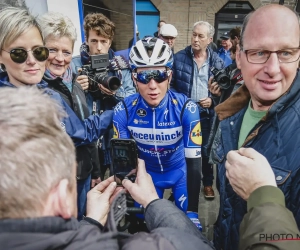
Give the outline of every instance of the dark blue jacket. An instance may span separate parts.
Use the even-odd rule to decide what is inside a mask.
[[[300,117],[300,77],[298,72],[297,75],[289,90],[276,101],[271,107],[266,115],[249,133],[244,143],[243,147],[251,147],[266,157],[274,172],[278,187],[284,192],[287,208],[291,210],[299,227],[300,225]],[[225,163],[227,153],[231,150],[236,150],[238,146],[239,133],[244,115],[250,100],[250,95],[245,85],[242,85],[232,96],[223,103],[216,107],[216,112],[220,120],[220,128],[222,133],[217,142],[215,141],[216,148],[212,152],[212,158],[217,165],[217,185],[220,195],[220,210],[214,233],[215,241],[215,245],[217,249],[230,250],[238,249],[240,223],[247,211],[247,207],[246,202],[237,195],[233,190],[225,174]]]
[[[194,65],[193,56],[191,52],[191,46],[189,46],[184,49],[178,52],[174,55],[173,72],[171,83],[171,88],[177,92],[185,94],[186,96],[190,98],[193,84],[194,70]],[[217,69],[221,69],[224,68],[224,63],[222,59],[220,59],[218,55],[208,46],[208,51],[210,54],[209,68],[214,67]],[[210,74],[207,75],[210,77]]]
[[[113,111],[105,111],[100,115],[90,116],[82,121],[77,116],[71,108],[67,104],[59,94],[53,90],[49,89],[47,83],[43,80],[36,86],[43,90],[61,106],[67,115],[61,122],[63,129],[65,129],[69,136],[73,139],[75,146],[78,146],[96,141],[101,135],[103,135],[112,124]],[[0,87],[16,87],[8,81],[8,77],[6,72],[2,72],[4,73],[0,73]]]

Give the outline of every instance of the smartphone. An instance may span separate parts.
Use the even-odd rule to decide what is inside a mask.
[[[116,182],[118,186],[122,185],[122,181],[127,178],[133,182],[135,181],[137,171],[138,157],[137,148],[135,140],[131,139],[120,139],[115,138],[111,139],[111,150],[112,166],[114,177]]]

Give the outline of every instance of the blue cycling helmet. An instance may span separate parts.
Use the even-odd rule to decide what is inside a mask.
[[[136,42],[136,45],[131,48],[129,56],[129,63],[132,71],[138,68],[158,66],[162,66],[167,67],[171,69],[173,64],[173,53],[170,47],[162,40],[158,38],[154,37],[146,37]]]

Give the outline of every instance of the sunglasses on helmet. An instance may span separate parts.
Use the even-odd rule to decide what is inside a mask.
[[[7,51],[3,49],[2,50],[10,54],[10,58],[11,58],[13,62],[18,63],[20,64],[25,62],[27,60],[28,56],[28,52],[31,51],[33,55],[36,60],[41,62],[47,60],[49,55],[49,51],[47,47],[41,46],[39,47],[37,47],[31,50],[26,51],[25,49],[21,48],[16,48],[9,51]]]
[[[171,71],[169,70],[143,70],[145,71],[136,72],[132,73],[134,78],[139,82],[144,83],[142,84],[147,84],[153,79],[158,83],[162,83],[163,81],[167,80],[170,75]]]

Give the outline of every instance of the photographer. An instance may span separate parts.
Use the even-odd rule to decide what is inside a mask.
[[[115,24],[101,13],[91,13],[86,16],[84,20],[84,26],[86,41],[81,46],[81,52],[80,56],[75,56],[72,60],[71,66],[73,71],[77,73],[79,69],[82,69],[83,65],[90,65],[92,62],[90,56],[106,54],[108,53],[109,57],[109,66],[103,70],[108,69],[107,73],[108,75],[117,77],[121,82],[121,86],[116,91],[112,91],[95,80],[96,77],[84,75],[79,75],[76,80],[87,93],[86,95],[88,107],[91,114],[98,114],[106,110],[112,110],[117,103],[125,97],[135,93],[136,91],[131,78],[129,67],[123,58],[114,56],[114,52],[110,48],[115,32]],[[111,160],[109,150],[109,141],[113,133],[111,129],[110,133],[105,135],[99,143],[100,149],[101,175],[101,179],[103,179],[106,169],[110,167]]]
[[[228,79],[224,80],[224,84],[220,83],[219,84],[215,81],[210,80],[209,85],[209,89],[212,94],[212,98],[215,105],[218,105],[219,103],[224,101],[233,93],[243,84],[243,79],[239,69],[237,67],[235,58],[236,54],[239,50],[239,41],[241,28],[240,27],[236,27],[232,29],[231,29],[229,33],[231,44],[232,42],[232,46],[230,49],[230,55],[232,62],[232,64],[231,64],[224,69],[224,74],[225,74],[229,77],[229,81]],[[221,99],[220,97],[223,92],[225,92],[222,97]]]

